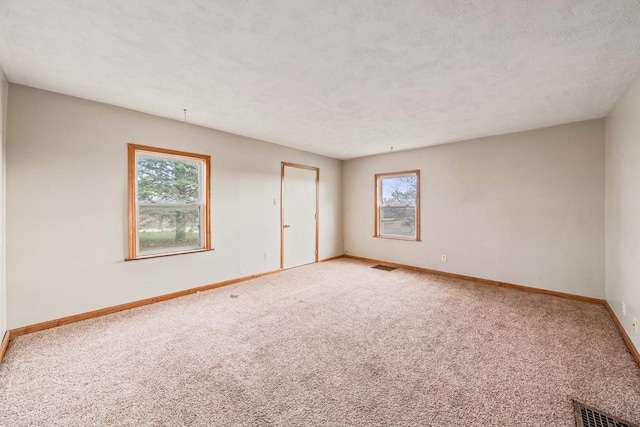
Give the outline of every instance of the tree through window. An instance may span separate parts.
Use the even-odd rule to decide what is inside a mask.
[[[210,249],[209,204],[210,158],[208,156],[129,144],[129,259]]]
[[[376,181],[375,232],[375,237],[383,237],[413,240],[420,240],[419,189],[419,171],[407,171],[403,172],[378,174],[375,177]]]

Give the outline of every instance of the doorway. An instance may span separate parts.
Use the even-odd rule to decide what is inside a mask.
[[[282,162],[281,177],[281,269],[287,269],[319,261],[318,260],[318,213],[319,179],[319,168],[291,163]]]

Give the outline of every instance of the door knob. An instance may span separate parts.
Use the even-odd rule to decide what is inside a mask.
[[[291,226],[289,224],[285,224],[284,223],[283,228],[288,228]]]

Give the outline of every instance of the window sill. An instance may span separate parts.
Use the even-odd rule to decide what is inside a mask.
[[[125,258],[125,261],[134,261],[155,258],[166,257],[170,256],[183,255],[187,254],[205,252],[214,251],[214,249],[198,249],[194,250],[167,253],[155,254],[145,255],[134,258]]]
[[[375,235],[371,237],[391,240],[398,240],[412,242],[423,242],[419,239],[411,238],[406,238],[390,236],[377,236]]]

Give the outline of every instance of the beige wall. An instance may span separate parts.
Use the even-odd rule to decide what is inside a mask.
[[[605,121],[601,119],[547,128],[347,161],[343,164],[345,251],[352,255],[597,298],[604,298],[604,153]],[[374,238],[374,174],[415,169],[421,170],[421,213],[422,243]],[[441,262],[441,254],[447,254],[447,262]]]
[[[5,74],[0,66],[0,341],[7,330],[7,309],[6,292],[5,259],[5,159],[6,123],[8,88],[8,83]]]
[[[634,332],[632,326],[633,317],[640,319],[640,76],[627,90],[611,111],[607,119],[606,146],[606,278],[606,298],[637,349],[640,349],[640,326],[638,334]],[[622,302],[626,304],[626,315],[622,314]]]
[[[343,162],[243,137],[173,121],[111,106],[10,84],[7,144],[7,324],[1,327],[13,328],[229,279],[278,269],[279,265],[279,209],[271,200],[279,198],[280,161],[313,165],[321,168],[321,220],[320,259],[343,253],[342,217],[344,212],[344,247],[349,254],[598,298],[604,298],[604,119],[352,160]],[[213,252],[126,262],[126,144],[130,142],[212,155]],[[637,313],[639,271],[634,262],[636,251],[625,257],[615,252],[622,243],[634,247],[633,218],[637,218],[638,171],[639,149],[631,142],[640,132],[631,118],[640,110],[640,83],[636,83],[614,109],[607,123],[607,277],[606,296],[622,320],[620,302],[626,300],[628,313]],[[373,238],[373,177],[375,173],[420,169],[422,181],[422,243]],[[3,82],[1,95],[6,98],[7,84]],[[264,252],[271,252],[271,258],[264,261]],[[440,261],[440,254],[447,254],[447,262]]]
[[[320,167],[320,259],[342,255],[342,161],[243,137],[160,118],[124,109],[16,85],[10,85],[8,108],[7,162],[7,279],[8,325],[9,329],[225,280],[279,269],[280,246],[280,208],[272,203],[280,198],[280,164],[284,161]],[[124,262],[127,252],[127,146],[128,142],[211,155],[212,162],[212,240],[215,251],[161,258]],[[270,252],[272,258],[264,260],[264,252]]]

